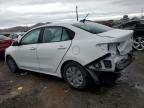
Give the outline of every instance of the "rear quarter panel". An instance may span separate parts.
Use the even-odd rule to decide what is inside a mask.
[[[96,45],[100,43],[100,41],[104,41],[102,39],[104,38],[97,36],[90,33],[84,32],[78,32],[75,34],[75,38],[72,40],[72,44],[69,50],[63,59],[58,68],[57,71],[58,76],[61,77],[61,68],[62,64],[70,60],[77,62],[83,66],[84,66],[97,59],[108,53],[108,51],[103,49]]]

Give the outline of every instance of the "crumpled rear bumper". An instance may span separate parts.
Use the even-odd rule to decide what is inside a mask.
[[[104,81],[100,78],[103,78],[103,75],[107,77],[105,78],[109,78],[112,79],[112,77],[116,77],[114,78],[115,80],[121,76],[121,71],[127,67],[127,66],[131,64],[134,59],[133,52],[132,50],[131,52],[130,52],[127,54],[122,56],[118,55],[114,57],[112,55],[108,54],[104,56],[99,59],[94,61],[87,65],[85,67],[88,72],[93,79],[96,84],[100,84],[99,83],[100,80]]]
[[[86,66],[87,69],[98,72],[119,72],[124,69],[129,65],[131,64],[134,58],[133,53],[133,51],[130,51],[128,54],[124,55],[118,55],[114,56],[110,55],[105,57],[106,58],[101,57],[103,58],[99,60],[95,60],[95,61],[91,63]]]
[[[124,69],[131,64],[135,57],[134,56],[132,50],[129,54],[128,52],[127,58],[122,59],[116,63],[116,71],[120,71]]]

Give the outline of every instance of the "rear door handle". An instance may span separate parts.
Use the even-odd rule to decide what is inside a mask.
[[[32,47],[28,50],[36,50],[36,48]]]
[[[68,47],[63,46],[59,46],[58,49],[66,49]]]

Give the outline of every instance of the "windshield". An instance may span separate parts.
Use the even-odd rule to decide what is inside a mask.
[[[78,23],[72,24],[74,26],[89,32],[95,34],[102,33],[113,29],[113,28],[100,24],[92,22],[87,22],[83,23],[82,22]]]

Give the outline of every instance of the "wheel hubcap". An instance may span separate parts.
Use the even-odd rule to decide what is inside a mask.
[[[144,50],[144,38],[140,37],[139,37],[135,39],[133,45],[133,47],[137,50]]]
[[[81,72],[78,68],[73,66],[74,67],[69,67],[66,72],[66,77],[69,83],[75,87],[78,87],[82,85],[83,83],[83,77]]]

